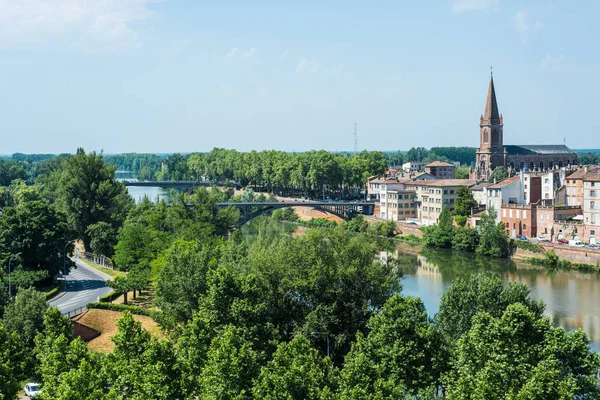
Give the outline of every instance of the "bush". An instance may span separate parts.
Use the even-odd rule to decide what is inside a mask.
[[[397,236],[397,240],[398,239],[402,241],[417,243],[421,243],[422,241],[422,239],[418,237],[413,234],[408,234],[410,235],[402,236]]]
[[[468,218],[467,216],[458,215],[453,218],[458,226],[463,227],[465,226]]]
[[[147,316],[153,319],[156,319],[160,313],[159,311],[146,309],[136,306],[120,304],[100,302],[94,302],[86,304],[88,309],[104,309],[114,311],[120,311],[118,312],[128,311],[136,315],[140,315]]]
[[[59,284],[57,284],[57,285],[47,292],[45,292],[45,299],[48,300],[52,298],[57,295],[60,289],[61,285]]]
[[[277,209],[272,212],[272,217],[276,220],[281,220],[293,222],[297,222],[299,219],[299,217],[293,208],[289,207],[290,208]]]
[[[452,247],[456,250],[468,252],[475,252],[479,244],[479,234],[476,228],[473,228],[461,226],[455,229],[455,233],[452,239]]]
[[[337,226],[337,222],[329,220],[322,218],[312,218],[311,220],[299,222],[306,227],[315,228],[333,228]]]
[[[514,240],[514,245],[518,248],[534,252],[535,253],[544,254],[545,252],[544,248],[537,244],[531,243],[526,241],[516,240],[515,242]]]
[[[112,292],[108,294],[101,297],[100,296],[99,302],[105,303],[109,303],[113,301],[118,298],[121,294],[116,292]]]

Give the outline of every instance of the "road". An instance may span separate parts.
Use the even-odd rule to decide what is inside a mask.
[[[110,288],[106,286],[106,281],[111,277],[86,265],[80,259],[73,259],[78,268],[73,268],[67,276],[67,292],[63,295],[49,302],[50,307],[58,307],[61,312],[65,314],[85,306],[90,302],[98,301],[98,298],[111,292]]]

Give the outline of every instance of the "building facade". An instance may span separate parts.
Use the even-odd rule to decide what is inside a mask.
[[[455,179],[455,165],[439,161],[435,161],[426,165],[425,165],[424,169],[427,174],[434,176],[438,179]]]
[[[395,221],[402,221],[411,218],[415,219],[417,215],[416,200],[416,193],[412,190],[388,190],[380,192],[380,218]]]
[[[417,197],[416,208],[417,206],[417,219],[419,219],[422,225],[427,226],[438,223],[441,212],[444,207],[447,207],[450,211],[454,210],[458,189],[462,186],[473,187],[477,181],[464,179],[448,179],[446,180],[415,181],[406,183],[406,189],[415,192]]]
[[[577,164],[577,154],[565,145],[504,145],[503,116],[499,112],[496,97],[493,76],[490,80],[484,113],[480,116],[480,144],[476,151],[476,164],[471,177],[480,180],[489,180],[489,176],[496,167],[503,166],[512,172],[529,171],[548,171]]]
[[[537,236],[537,225],[536,206],[531,204],[503,204],[500,212],[501,220],[505,226],[505,233],[513,238],[520,236],[530,237],[529,238]]]

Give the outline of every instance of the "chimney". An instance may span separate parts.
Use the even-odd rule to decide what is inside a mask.
[[[585,166],[584,169],[584,174],[587,174],[588,172],[588,166]]]

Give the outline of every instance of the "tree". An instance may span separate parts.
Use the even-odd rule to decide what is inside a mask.
[[[452,248],[459,251],[471,252],[475,252],[479,244],[479,234],[476,228],[464,227],[465,226],[460,226],[454,230],[454,235],[452,239]]]
[[[347,229],[351,232],[366,232],[368,228],[369,225],[367,221],[365,220],[363,215],[357,215],[357,216],[353,218],[349,221],[347,225]]]
[[[497,214],[495,208],[489,207],[486,212],[482,214],[479,227],[480,229],[480,241],[476,251],[480,254],[493,257],[504,258],[508,257],[510,255],[511,251],[510,243],[508,238],[504,233],[504,227],[502,222],[496,223]]]
[[[124,276],[118,276],[113,279],[115,280],[110,280],[106,281],[106,285],[111,288],[112,288],[115,293],[123,295],[123,304],[127,305],[128,297],[128,292],[132,290],[132,284],[128,277]]]
[[[470,173],[470,169],[467,167],[461,167],[455,169],[455,178],[458,179],[469,179]]]
[[[456,216],[463,216],[467,217],[471,215],[471,209],[477,206],[477,203],[474,199],[471,190],[466,186],[461,186],[457,191],[457,198],[455,203],[455,207],[454,211]]]
[[[250,398],[252,382],[258,375],[258,357],[245,337],[244,332],[232,326],[228,326],[213,340],[207,354],[207,360],[200,378],[200,387],[198,398],[207,399],[223,399],[240,400]]]
[[[133,205],[133,200],[129,195],[124,184],[114,180],[115,167],[106,165],[101,154],[94,152],[86,154],[83,148],[78,148],[76,154],[63,161],[62,169],[59,174],[59,191],[62,203],[72,226],[82,240],[86,250],[91,249],[91,236],[88,228],[92,225],[102,221],[109,223],[116,232],[123,222],[129,210]]]
[[[451,213],[447,207],[443,207],[439,217],[438,223],[425,228],[424,231],[423,241],[426,246],[442,248],[450,248],[452,245],[452,240],[454,229],[452,222],[453,220]]]
[[[473,317],[480,311],[484,311],[495,317],[501,316],[508,306],[515,303],[522,303],[537,316],[541,316],[544,309],[544,304],[528,298],[530,291],[526,285],[517,283],[504,284],[501,278],[481,275],[474,275],[467,281],[460,278],[455,280],[442,297],[438,313],[435,317],[435,322],[450,344],[454,343],[465,333],[471,329]]]
[[[41,331],[44,325],[44,315],[48,306],[44,294],[33,289],[22,289],[17,294],[13,302],[9,303],[6,307],[4,316],[2,323],[8,331],[17,333],[20,337],[24,345],[31,349],[34,347],[34,339],[38,332]]]
[[[448,356],[444,346],[442,336],[430,322],[423,304],[419,298],[406,297],[396,294],[389,299],[379,313],[372,318],[368,325],[370,331],[367,337],[359,335],[345,361],[341,376],[341,392],[343,398],[368,398],[372,395],[377,398],[404,398],[409,394],[415,395],[427,393],[432,394],[437,390],[442,374],[447,368]]]
[[[9,258],[14,254],[21,252],[19,259],[14,259],[12,265],[13,273],[17,270],[17,274],[12,276],[13,282],[18,281],[18,273],[22,271],[22,282],[26,287],[31,285],[37,280],[52,277],[63,270],[63,258],[66,244],[72,237],[62,214],[56,212],[52,206],[39,199],[39,195],[35,192],[29,192],[13,206],[3,208],[0,220],[0,255],[3,260],[3,264],[8,267]],[[69,259],[67,267],[71,267],[72,263]]]
[[[167,314],[180,323],[191,319],[193,312],[198,309],[200,295],[206,293],[207,287],[207,275],[208,271],[217,267],[221,251],[222,243],[221,239],[213,239],[200,243],[181,241],[176,241],[166,253],[166,260],[156,284],[156,304]]]
[[[503,166],[499,166],[495,168],[494,169],[488,180],[493,183],[494,182],[498,183],[503,180],[509,177],[509,174],[507,169]]]
[[[459,339],[452,370],[447,379],[447,399],[481,398],[490,399],[553,399],[596,398],[600,393],[596,379],[597,370],[600,365],[598,356],[588,346],[589,341],[581,330],[567,333],[561,328],[553,328],[550,318],[540,316],[528,309],[524,304],[510,304],[499,317],[495,317],[486,312],[480,312],[474,317],[472,326],[468,332]]]
[[[301,335],[297,335],[290,343],[281,343],[268,365],[262,368],[260,374],[253,388],[254,397],[269,400],[324,400],[332,397],[336,387],[336,382],[333,364],[328,358],[323,358],[316,349],[311,346],[309,341]]]
[[[114,247],[117,241],[117,233],[112,225],[108,222],[100,221],[89,226],[86,231],[90,238],[90,249],[93,253],[103,255],[110,258],[114,253]]]
[[[24,377],[23,371],[20,365],[22,362],[21,357],[23,354],[23,347],[19,337],[16,332],[10,332],[3,327],[0,323],[0,382],[2,382],[0,389],[0,399],[4,400],[15,399],[20,389],[20,382]]]

